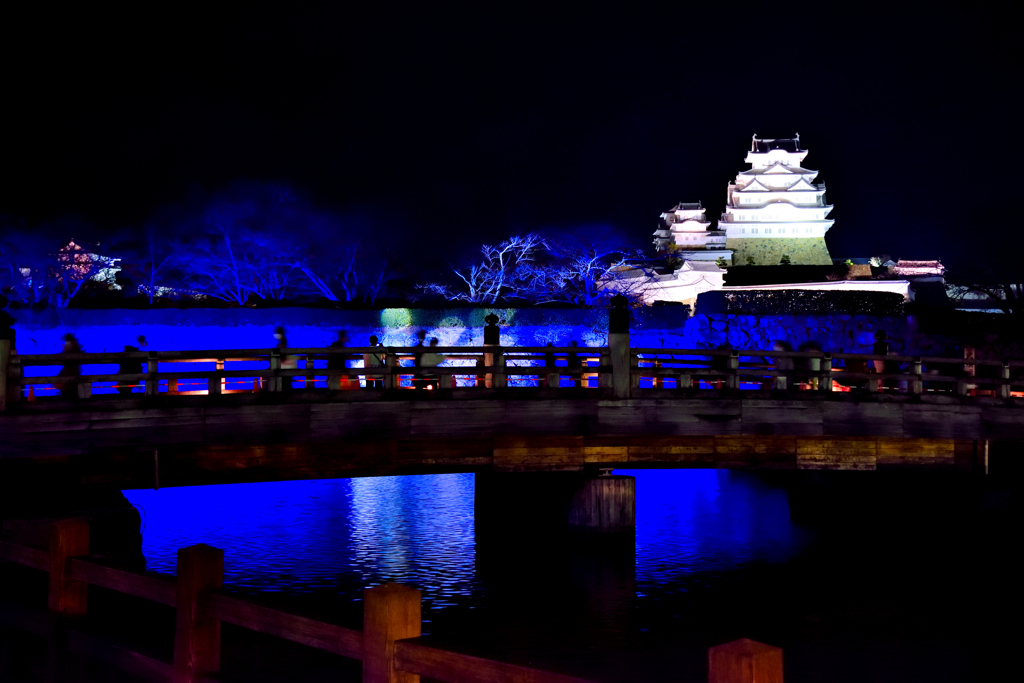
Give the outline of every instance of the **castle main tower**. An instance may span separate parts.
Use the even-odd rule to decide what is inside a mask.
[[[726,234],[726,248],[733,251],[732,265],[747,265],[751,258],[754,265],[778,265],[787,255],[793,265],[831,265],[832,261],[823,238],[834,222],[827,217],[833,207],[824,203],[825,184],[813,183],[818,172],[803,168],[802,163],[808,152],[801,149],[799,133],[792,139],[759,139],[754,136],[750,151],[744,160],[752,167],[738,174],[735,181],[728,185],[726,208],[718,224],[718,229]]]

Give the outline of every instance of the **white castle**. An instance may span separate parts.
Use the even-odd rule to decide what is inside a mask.
[[[681,203],[668,212],[661,214],[662,223],[654,234],[656,247],[662,251],[674,244],[676,253],[684,260],[722,260],[733,265],[777,265],[786,257],[791,264],[832,265],[823,237],[835,221],[826,218],[833,208],[824,201],[825,185],[813,183],[819,172],[803,168],[802,163],[809,152],[801,148],[798,133],[793,139],[760,139],[755,136],[745,160],[752,168],[740,172],[727,189],[727,204],[715,230],[707,220],[700,204]]]

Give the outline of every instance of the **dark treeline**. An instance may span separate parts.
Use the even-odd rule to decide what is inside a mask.
[[[9,218],[0,223],[0,302],[5,307],[130,306],[203,305],[248,306],[287,304],[358,306],[427,304],[446,302],[593,305],[609,296],[602,284],[616,279],[627,292],[638,286],[647,270],[631,270],[642,277],[622,277],[627,268],[642,261],[642,254],[607,227],[515,236],[494,245],[482,245],[475,254],[454,259],[442,268],[426,268],[417,245],[394,240],[387,230],[366,217],[319,211],[286,186],[239,184],[209,199],[164,209],[146,224],[110,231],[69,219],[41,226],[23,225]],[[430,271],[446,274],[430,278]]]

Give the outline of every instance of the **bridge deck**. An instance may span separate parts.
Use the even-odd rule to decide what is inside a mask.
[[[33,404],[16,414],[0,415],[0,463],[8,472],[61,471],[82,481],[108,481],[123,486],[153,486],[158,459],[160,485],[480,470],[577,470],[586,467],[722,467],[864,469],[907,466],[973,466],[979,440],[1024,438],[1021,400],[969,397],[808,392],[734,391],[729,392],[638,390],[632,399],[612,399],[611,390],[561,389],[466,389],[409,400],[409,391],[309,392],[107,400],[58,405]]]

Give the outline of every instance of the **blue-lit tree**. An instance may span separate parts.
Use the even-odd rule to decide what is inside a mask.
[[[452,270],[461,283],[456,289],[445,284],[431,283],[418,287],[422,292],[443,296],[452,300],[460,300],[472,303],[494,304],[501,298],[531,298],[536,278],[535,261],[547,248],[545,241],[535,233],[522,236],[514,236],[496,245],[482,245],[481,250],[482,260],[460,268],[453,266]]]
[[[110,266],[115,259],[104,258],[73,240],[63,241],[57,236],[67,229],[81,229],[81,225],[64,223],[34,230],[19,228],[8,228],[0,245],[2,268],[0,272],[0,285],[8,299],[28,306],[46,302],[63,309],[82,292],[104,266]],[[98,288],[107,287],[107,283],[95,283]]]

